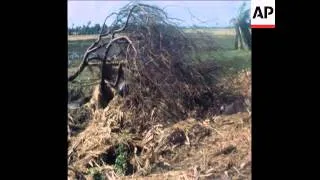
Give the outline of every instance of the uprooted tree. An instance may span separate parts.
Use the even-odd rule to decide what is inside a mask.
[[[216,67],[213,61],[204,65],[191,65],[192,61],[192,54],[198,49],[195,44],[193,39],[186,36],[171,20],[167,15],[165,11],[157,7],[139,3],[129,3],[117,13],[113,13],[106,17],[99,35],[97,39],[85,52],[81,63],[76,71],[68,77],[68,81],[73,81],[86,67],[99,67],[101,76],[99,88],[98,89],[100,94],[99,98],[98,107],[106,107],[108,103],[115,95],[120,86],[124,81],[129,87],[129,92],[124,99],[123,108],[129,109],[138,116],[131,123],[139,120],[142,129],[147,126],[153,124],[152,120],[158,122],[172,121],[186,117],[191,110],[200,109],[202,113],[206,111],[217,112],[219,108],[219,100],[217,97],[220,92],[216,86],[212,83]],[[108,27],[105,22],[112,16],[116,16],[114,22]],[[208,37],[202,43],[213,44]]]
[[[69,115],[68,160],[68,176],[72,179],[113,179],[119,175],[130,175],[139,176],[161,171],[169,164],[170,168],[177,165],[175,169],[184,168],[178,164],[184,163],[184,167],[199,164],[194,162],[195,158],[188,158],[191,152],[197,154],[199,146],[207,149],[218,147],[212,151],[208,151],[204,158],[210,157],[214,163],[205,163],[209,170],[213,168],[215,172],[211,177],[222,172],[226,172],[226,164],[236,156],[231,156],[217,163],[222,158],[215,154],[220,153],[220,146],[216,146],[217,141],[216,134],[211,134],[211,128],[189,117],[210,116],[218,112],[222,103],[233,102],[237,97],[233,94],[226,91],[228,84],[222,81],[235,82],[228,79],[219,78],[220,67],[211,59],[207,61],[201,61],[201,58],[197,59],[198,55],[216,49],[212,36],[197,32],[184,33],[175,25],[162,9],[153,6],[137,3],[130,3],[117,13],[113,13],[106,18],[97,40],[87,49],[81,63],[76,71],[68,77],[69,82],[76,82],[76,78],[87,68],[91,68],[101,76],[98,80],[100,84],[94,89],[91,101],[97,106],[93,106],[89,103],[82,107],[71,110]],[[219,126],[229,135],[231,129],[225,129],[227,123],[223,120],[214,123]],[[110,16],[115,16],[113,23],[108,27],[104,24]],[[124,84],[128,84],[129,90],[121,91],[123,96],[117,94]],[[234,126],[235,130],[243,126],[244,120],[241,119],[241,124]],[[237,133],[230,135],[233,144]],[[241,135],[241,144],[248,148]],[[178,149],[174,148],[184,144],[189,144]],[[220,79],[225,87],[219,87]],[[221,137],[225,136],[220,131],[216,130]],[[210,141],[202,141],[206,137],[210,138]],[[190,159],[186,161],[177,162],[180,159]],[[206,148],[207,144],[212,144]],[[213,159],[216,155],[217,159]]]

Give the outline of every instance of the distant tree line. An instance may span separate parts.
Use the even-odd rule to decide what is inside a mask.
[[[95,34],[99,34],[101,30],[102,26],[99,24],[91,25],[91,21],[89,21],[86,25],[78,26],[76,26],[72,25],[71,29],[69,26],[68,31],[68,35],[80,35]],[[230,28],[230,26],[222,27],[216,27],[202,26],[198,26],[195,25],[191,26],[182,26],[179,28],[184,29],[204,29],[221,28]],[[114,27],[116,29],[120,27]]]
[[[91,21],[90,21],[86,24],[88,25],[76,26],[76,28],[73,24],[71,28],[69,26],[68,31],[68,35],[77,35],[94,34],[99,34],[101,29],[101,25],[100,24],[96,24],[92,26],[91,25]]]

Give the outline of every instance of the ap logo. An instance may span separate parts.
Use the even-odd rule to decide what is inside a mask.
[[[252,0],[251,3],[251,28],[275,28],[275,0]]]

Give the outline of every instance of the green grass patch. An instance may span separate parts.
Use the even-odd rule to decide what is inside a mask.
[[[229,50],[234,49],[234,45],[235,37],[231,35],[215,35],[214,38],[215,41],[218,46],[224,49]]]
[[[115,169],[117,173],[117,174],[122,175],[126,175],[128,170],[129,153],[128,147],[124,144],[120,144],[116,150],[116,154]]]
[[[208,61],[213,60],[223,67],[224,70],[230,72],[236,72],[245,69],[251,69],[251,51],[245,50],[221,50],[217,51],[203,52],[194,56],[195,59],[197,59],[201,61]]]
[[[93,178],[93,180],[103,180],[107,178],[102,174],[100,173],[98,168],[91,168],[87,171],[89,171],[89,176],[90,174]]]
[[[76,60],[80,60],[87,49],[94,41],[95,40],[78,40],[76,41],[68,41],[68,53],[69,59]]]

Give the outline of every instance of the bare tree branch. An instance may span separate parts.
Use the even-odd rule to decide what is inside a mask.
[[[111,33],[111,29],[108,29],[108,31],[106,33],[102,34],[103,32],[104,26],[105,28],[105,24],[107,20],[107,19],[113,15],[117,15],[119,14],[114,12],[112,13],[106,17],[102,28],[100,32],[100,34],[99,39],[100,37],[99,41],[102,37],[104,37],[110,34]]]
[[[126,62],[124,61],[118,61],[120,62],[116,61],[118,62],[110,61],[112,62],[106,62],[107,65],[116,66],[117,66],[121,63],[123,64]],[[91,62],[87,64],[90,66],[99,66],[103,64],[100,62],[93,63]]]
[[[133,45],[132,41],[126,36],[121,36],[117,37],[111,40],[106,47],[107,51],[106,50],[106,55],[105,55],[106,57],[108,53],[110,48],[111,48],[111,45],[115,42],[122,39],[122,40],[126,40],[130,45],[134,51],[135,53],[135,58],[137,55],[137,51]]]
[[[93,56],[95,57],[91,57],[87,59],[87,62],[89,62],[93,60],[97,60],[102,61],[104,59],[98,56]]]
[[[79,67],[78,68],[75,73],[68,77],[68,81],[73,81],[84,69],[87,65],[87,61],[86,63],[85,58],[81,63]]]
[[[136,5],[131,8],[129,13],[127,17],[126,24],[125,22],[124,26],[117,30],[113,31],[112,36],[112,40],[114,38],[115,34],[123,31],[127,26],[132,13],[135,7],[136,9],[137,5]]]

